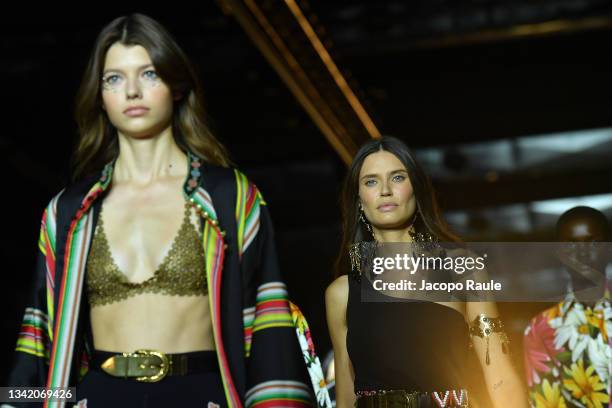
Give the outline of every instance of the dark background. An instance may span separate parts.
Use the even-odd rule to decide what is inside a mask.
[[[612,8],[609,1],[443,1],[316,1],[298,3],[324,26],[332,54],[382,132],[403,138],[418,154],[434,181],[452,227],[469,240],[554,240],[553,225],[560,212],[599,194],[593,205],[609,215],[612,204],[607,194],[612,192],[612,134],[612,78],[612,24],[539,36],[496,38],[482,36],[476,41],[468,35],[521,25],[561,20],[580,21],[586,18],[609,18]],[[0,384],[6,379],[32,274],[40,216],[49,199],[66,184],[76,129],[72,116],[74,96],[97,33],[111,18],[135,11],[150,15],[168,28],[198,66],[204,86],[210,126],[229,150],[235,163],[259,186],[268,202],[276,228],[277,244],[292,297],[308,317],[321,356],[331,348],[324,317],[324,289],[331,281],[333,260],[337,253],[340,236],[338,195],[346,167],[236,21],[212,1],[148,7],[98,5],[89,11],[30,8],[10,12],[0,27],[0,49],[4,131],[0,135],[0,150],[4,159],[3,207],[5,216],[3,245],[4,285],[0,372]],[[510,328],[519,341],[526,319],[538,306],[519,305]],[[603,141],[581,148],[568,149],[595,129],[602,129]],[[544,142],[535,147],[523,141],[531,134]],[[555,204],[553,211],[539,211],[543,202]],[[554,134],[575,130],[560,141]],[[498,148],[511,149],[510,159]]]

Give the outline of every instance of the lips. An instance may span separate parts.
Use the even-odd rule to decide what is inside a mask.
[[[382,212],[386,212],[393,211],[396,207],[397,209],[397,204],[391,203],[385,203],[378,206],[377,209]]]
[[[150,110],[146,107],[142,106],[134,106],[136,107],[131,107],[125,110],[124,114],[128,116],[139,116],[144,114]]]

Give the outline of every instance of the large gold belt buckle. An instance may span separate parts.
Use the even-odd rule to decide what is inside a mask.
[[[165,353],[153,350],[144,349],[140,349],[130,353],[122,353],[126,357],[156,357],[160,359],[162,363],[159,363],[159,372],[153,375],[140,376],[135,378],[137,381],[144,382],[156,382],[161,380],[168,374],[170,363],[170,361],[168,357]],[[147,369],[146,364],[149,364],[149,361],[145,359],[144,363],[142,363],[138,366],[142,369]],[[150,369],[154,368],[158,364],[154,364],[149,366]]]

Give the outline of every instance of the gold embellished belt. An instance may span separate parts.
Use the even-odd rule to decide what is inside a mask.
[[[461,389],[459,390],[448,390],[440,392],[429,392],[398,390],[387,390],[357,391],[357,397],[356,408],[423,408],[438,407],[443,408],[456,407],[465,408],[469,407],[467,390]]]
[[[185,375],[206,372],[219,372],[216,351],[204,351],[184,353],[169,354],[153,350],[140,349],[130,353],[114,353],[97,350],[93,352],[91,361],[94,369],[100,369],[106,373],[115,377],[130,378],[143,382],[157,382],[169,375]]]

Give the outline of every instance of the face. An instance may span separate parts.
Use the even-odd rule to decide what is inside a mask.
[[[359,197],[366,218],[376,229],[406,228],[416,210],[416,201],[411,183],[406,168],[394,154],[382,150],[365,157],[359,176]]]
[[[126,46],[120,43],[115,43],[107,51],[104,64],[102,79],[102,90],[103,108],[107,113],[110,121],[117,129],[119,133],[125,136],[139,138],[154,136],[170,126],[173,109],[173,99],[171,90],[158,76],[146,49],[140,45]]]
[[[586,217],[583,218],[577,217],[566,222],[559,230],[559,238],[561,241],[577,243],[572,246],[572,256],[577,260],[584,263],[591,264],[606,260],[602,253],[607,247],[603,245],[595,245],[599,242],[605,242],[606,239],[605,226],[601,225],[599,221]]]

